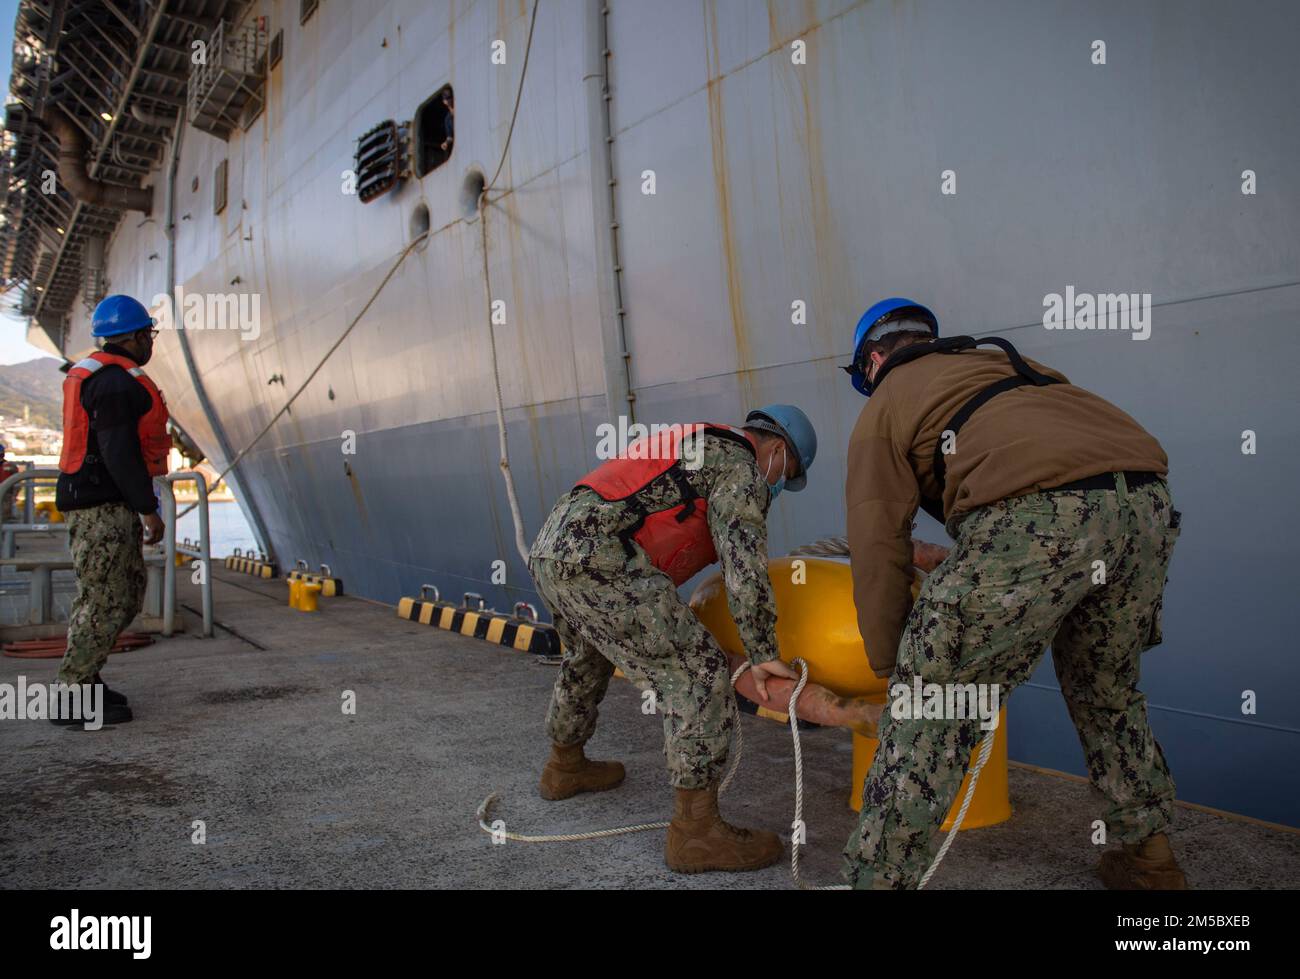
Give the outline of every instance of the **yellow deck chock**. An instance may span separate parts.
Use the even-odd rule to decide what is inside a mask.
[[[342,579],[333,576],[330,567],[325,564],[320,565],[321,573],[311,573],[305,561],[300,559],[294,569],[288,573],[287,579],[314,584],[321,586],[320,594],[326,597],[332,597],[344,594]]]
[[[266,560],[264,555],[255,558],[251,550],[246,554],[242,553],[240,548],[236,548],[233,555],[226,557],[225,562],[225,568],[265,579],[272,579],[277,576],[274,563]]]
[[[441,600],[436,585],[421,585],[419,598],[404,597],[399,600],[397,613],[400,618],[482,639],[518,650],[546,656],[558,656],[561,652],[561,644],[554,626],[537,622],[537,609],[527,602],[517,602],[511,615],[486,608],[482,597],[476,593],[466,592],[459,606]],[[477,608],[470,608],[470,599],[477,599]],[[427,598],[430,591],[433,595],[432,601]]]
[[[287,578],[289,589],[289,605],[297,610],[305,612],[315,612],[319,610],[318,599],[323,588],[319,583],[306,581],[301,579]]]

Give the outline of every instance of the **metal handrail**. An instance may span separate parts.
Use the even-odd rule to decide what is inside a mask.
[[[3,500],[9,489],[21,482],[43,480],[57,480],[60,472],[58,468],[41,468],[29,467],[10,476],[0,483],[0,557],[9,558],[14,556],[14,533],[20,530],[29,531],[36,527],[34,516],[34,487],[29,487],[24,499],[24,522],[19,524],[11,523],[5,526]],[[66,532],[66,525],[56,524],[42,525],[39,529]]]
[[[177,511],[172,484],[192,480],[197,487],[200,528],[198,550],[203,572],[201,585],[203,622],[203,636],[213,637],[213,611],[208,498],[206,482],[202,474],[197,472],[178,472],[157,478],[161,489],[165,528],[164,534],[165,548],[162,635],[172,636],[174,629],[176,583],[176,561],[177,546],[176,535]]]

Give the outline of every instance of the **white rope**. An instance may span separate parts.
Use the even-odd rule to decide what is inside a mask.
[[[487,216],[488,192],[494,188],[508,154],[518,113],[528,66],[538,9],[540,0],[534,0],[518,87],[507,136],[494,174],[479,194],[478,204],[483,262],[482,268],[487,304],[487,316],[491,358],[495,391],[495,407],[499,438],[500,467],[505,485],[515,533],[515,546],[524,565],[528,565],[530,548],[527,543],[518,498],[509,460],[507,432],[495,332],[493,324],[492,295],[489,272],[488,243],[486,220]]]
[[[537,14],[540,0],[534,0],[521,70],[521,74],[516,94],[515,102],[507,135],[499,161],[493,176],[484,189],[484,193],[494,186],[504,164],[510,145],[520,105],[524,83],[526,77]]]
[[[847,537],[828,537],[794,548],[789,552],[790,556],[842,557],[850,555]]]
[[[424,231],[415,237],[402,251],[361,309],[329,348],[303,382],[253,439],[240,450],[221,472],[217,474],[207,491],[211,493],[261,439],[269,433],[276,423],[292,406],[368,311],[410,253],[422,242],[429,238],[430,232]],[[177,514],[177,520],[196,508],[199,504],[195,502]]]
[[[495,333],[493,322],[492,297],[489,270],[486,219],[487,190],[479,196],[478,207],[481,233],[482,257],[482,270],[485,286],[487,317],[495,395],[495,407],[499,439],[500,460],[499,465],[503,476],[515,534],[515,546],[526,568],[529,560],[529,548],[526,542],[522,516],[509,460],[506,423]]]
[[[807,683],[809,673],[807,663],[801,658],[793,658],[790,665],[799,667],[800,677],[791,693],[788,705],[788,717],[792,738],[795,772],[795,798],[791,845],[791,877],[800,890],[850,890],[850,885],[813,885],[803,880],[799,868],[800,837],[807,832],[802,819],[803,797],[803,766],[797,714],[797,701]],[[527,835],[494,829],[489,823],[491,806],[499,799],[499,793],[494,792],[487,797],[477,810],[478,825],[486,833],[496,838],[528,843],[569,842],[597,839],[667,828],[671,825],[669,820],[573,834]],[[940,865],[956,836],[972,801],[980,772],[990,758],[996,727],[983,738],[980,754],[971,772],[970,782],[954,822],[935,858],[918,885],[918,890],[924,888]],[[732,706],[734,725],[732,757],[728,772],[719,789],[719,797],[725,792],[737,771],[743,751],[743,744],[740,713],[733,696]],[[731,675],[732,688],[751,665],[747,660]]]
[[[791,694],[788,706],[788,719],[792,736],[795,771],[795,801],[791,845],[791,875],[797,887],[803,890],[849,890],[849,885],[810,885],[801,878],[799,868],[800,837],[807,832],[802,819],[803,797],[803,772],[801,748],[796,707],[798,698],[807,683],[808,669],[806,662],[801,657],[791,660],[791,665],[797,665],[801,675]]]
[[[970,773],[970,781],[961,806],[951,828],[931,865],[918,884],[918,890],[924,888],[939,866],[955,838],[973,798],[979,774],[991,755],[995,735],[997,730],[996,725],[983,739],[979,756]]]
[[[536,843],[551,842],[568,842],[597,839],[668,828],[670,821],[637,824],[609,829],[571,834],[539,835],[528,835],[502,831],[493,828],[489,823],[491,806],[498,800],[500,794],[494,792],[487,797],[478,809],[477,815],[480,828],[493,837],[520,842]],[[726,792],[736,773],[743,753],[743,735],[741,725],[740,713],[733,696],[732,704],[733,728],[731,759],[729,769],[718,790],[719,797]],[[733,687],[741,675],[750,668],[750,662],[745,662],[732,674],[731,683]]]

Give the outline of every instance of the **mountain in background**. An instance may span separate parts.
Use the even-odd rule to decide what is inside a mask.
[[[20,364],[0,366],[0,416],[23,418],[24,406],[29,406],[31,424],[52,429],[60,429],[62,424],[62,383],[65,375],[59,370],[60,361],[53,358],[38,358]]]

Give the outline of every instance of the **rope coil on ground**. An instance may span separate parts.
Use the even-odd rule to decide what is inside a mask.
[[[809,672],[807,664],[802,658],[794,658],[789,665],[796,666],[801,673],[788,701],[788,719],[792,737],[795,772],[795,800],[791,844],[791,877],[800,890],[850,890],[849,884],[815,885],[802,880],[799,867],[800,836],[807,831],[802,819],[803,797],[803,765],[797,714],[797,701],[808,681]],[[478,806],[477,815],[480,828],[494,838],[530,843],[569,842],[598,839],[668,828],[670,821],[662,821],[573,834],[527,835],[494,829],[489,823],[491,808],[499,799],[499,793],[493,792]],[[957,834],[972,801],[980,772],[991,756],[996,727],[983,738],[979,756],[970,773],[970,782],[953,824],[933,861],[917,886],[922,890],[941,864]],[[740,713],[733,696],[732,706],[734,722],[734,748],[729,769],[719,789],[719,797],[725,792],[737,771],[743,751],[743,742]],[[745,661],[731,676],[732,688],[751,664]]]

